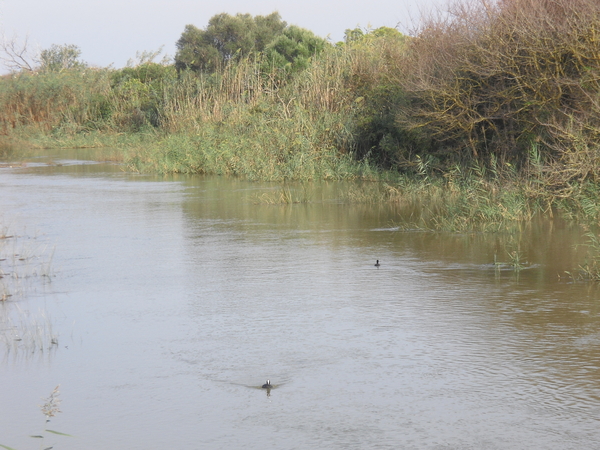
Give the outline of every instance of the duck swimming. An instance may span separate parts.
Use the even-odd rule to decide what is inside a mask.
[[[270,380],[268,379],[265,384],[262,385],[262,388],[267,389],[271,389],[272,387],[271,383],[270,385]]]
[[[379,260],[377,260],[374,266],[376,267],[380,267],[380,265]]]

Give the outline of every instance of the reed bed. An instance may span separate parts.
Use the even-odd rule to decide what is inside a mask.
[[[168,133],[154,145],[138,149],[130,161],[130,167],[142,171],[227,174],[265,180],[302,179],[343,179],[374,175],[376,171],[367,161],[357,161],[352,155],[352,99],[343,97],[342,72],[345,67],[339,57],[329,53],[288,83],[278,80],[276,72],[264,73],[261,69],[264,65],[260,59],[248,57],[235,66],[229,66],[216,76],[185,76],[165,94],[165,102],[161,122]]]
[[[128,169],[143,172],[232,175],[255,180],[357,180],[382,183],[376,189],[367,182],[347,193],[344,202],[411,202],[414,196],[427,200],[421,226],[433,229],[496,229],[545,213],[580,219],[590,226],[600,226],[599,185],[600,89],[600,42],[597,31],[600,26],[600,8],[595,0],[456,0],[445,11],[425,17],[410,38],[390,29],[354,30],[344,44],[332,45],[310,58],[305,69],[292,72],[272,66],[261,53],[251,53],[223,65],[211,72],[176,71],[173,65],[148,62],[120,70],[80,68],[54,73],[14,74],[0,79],[0,140],[34,141],[39,146],[117,146],[125,149],[123,159]]]

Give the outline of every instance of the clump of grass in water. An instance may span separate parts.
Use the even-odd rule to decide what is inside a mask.
[[[31,356],[39,352],[44,353],[58,348],[59,337],[53,330],[52,321],[44,311],[39,311],[37,316],[32,314],[28,311],[21,310],[16,303],[6,302],[0,305],[0,342],[4,342],[5,346],[6,354],[21,355]]]
[[[267,204],[271,205],[282,204],[291,204],[310,203],[312,196],[309,185],[303,184],[302,183],[300,192],[286,185],[282,186],[280,189],[274,192],[267,192],[256,196],[255,203],[260,204]]]
[[[0,287],[0,343],[4,342],[6,354],[20,355],[18,354],[30,355],[40,352],[45,352],[58,347],[58,335],[52,330],[52,322],[44,311],[39,311],[37,315],[21,309],[18,303],[11,301],[26,294],[31,287],[31,283],[51,281],[53,274],[52,260],[53,252],[46,258],[47,248],[41,249],[30,245],[29,241],[24,242],[5,228],[0,233]]]
[[[401,187],[387,181],[380,182],[363,182],[355,184],[348,184],[345,190],[341,192],[341,200],[345,203],[358,203],[371,204],[387,202],[406,202],[407,198]]]
[[[417,175],[400,178],[396,184],[390,183],[395,189],[382,193],[391,201],[401,202],[412,206],[417,216],[413,215],[412,221],[421,229],[430,231],[453,232],[492,232],[517,230],[520,224],[530,221],[539,209],[535,202],[529,202],[518,185],[474,176],[467,170],[458,171],[447,177],[421,176]]]
[[[579,266],[576,272],[566,271],[567,276],[574,280],[585,281],[600,281],[600,238],[594,232],[589,232],[584,235],[587,239],[587,243],[581,245],[587,246],[588,251],[588,255],[585,262]]]
[[[496,253],[494,256],[494,264],[497,270],[499,270],[504,267],[508,267],[512,268],[516,272],[521,271],[525,266],[522,260],[522,255],[520,250],[514,250],[512,251],[507,251],[508,256],[509,258],[509,262],[502,262],[498,261]]]
[[[61,400],[59,397],[60,392],[59,389],[60,385],[57,385],[48,398],[41,398],[45,402],[40,407],[41,410],[44,417],[43,433],[29,436],[36,439],[41,439],[40,449],[48,450],[53,448],[53,446],[46,447],[44,443],[47,433],[51,433],[55,435],[67,436],[72,437],[71,435],[54,430],[47,429],[47,427],[52,417],[61,412],[60,407]],[[0,447],[9,450],[15,450],[14,448],[1,444]]]
[[[48,246],[44,247],[31,245],[29,239],[24,240],[20,237],[13,233],[9,233],[5,228],[0,234],[0,301],[6,301],[14,298],[19,295],[23,295],[27,291],[25,282],[37,279],[47,282],[51,281],[54,274],[52,262],[53,258],[54,250],[48,251]]]

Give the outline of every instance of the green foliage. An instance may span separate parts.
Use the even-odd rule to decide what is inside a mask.
[[[73,126],[80,130],[89,127],[96,128],[104,115],[99,108],[105,108],[110,92],[106,71],[88,69],[84,71],[75,69],[58,72],[44,72],[37,74],[24,72],[0,79],[0,133],[9,134],[22,128],[28,128],[53,133]]]
[[[373,30],[368,36],[375,38],[383,38],[381,37],[397,39],[401,41],[406,41],[407,37],[395,28],[383,26]]]
[[[174,67],[152,62],[148,62],[134,67],[126,67],[111,74],[111,81],[112,93],[119,106],[118,110],[119,114],[115,118],[119,123],[133,131],[138,131],[146,126],[159,127],[164,103],[164,92],[177,81],[177,74]]]
[[[397,79],[398,66],[403,59],[406,46],[406,37],[395,29],[384,27],[369,31],[364,31],[360,29],[346,30],[345,47],[351,58],[351,69],[348,78],[348,87],[355,97],[355,116],[353,132],[355,140],[355,151],[358,158],[366,158],[386,168],[399,168],[405,166],[412,155],[421,150],[421,144],[417,134],[400,125],[397,120],[398,113],[408,105],[407,94]]]
[[[348,45],[354,45],[358,43],[363,43],[372,41],[378,38],[387,38],[396,39],[399,41],[405,41],[407,37],[395,28],[387,27],[383,26],[372,30],[364,30],[358,27],[353,29],[346,29],[344,36],[344,43]]]
[[[179,71],[187,69],[204,72],[213,72],[227,63],[248,55],[252,52],[262,52],[273,39],[282,33],[287,24],[281,20],[279,13],[275,12],[267,16],[252,16],[248,14],[238,14],[234,16],[224,13],[213,16],[204,31],[192,25],[187,25],[177,43],[177,52],[175,58],[175,66]]]
[[[321,53],[328,44],[325,40],[317,36],[308,30],[293,25],[288,27],[266,47],[265,51],[268,67],[283,69],[288,73],[292,73],[304,70],[309,66],[312,57]]]
[[[216,73],[228,64],[237,63],[251,54],[258,55],[263,52],[266,56],[262,70],[268,73],[274,68],[284,71],[287,77],[290,74],[307,68],[312,57],[322,52],[327,45],[326,41],[308,30],[295,26],[287,26],[278,13],[275,12],[267,16],[252,16],[248,14],[238,14],[234,16],[224,13],[213,16],[204,30],[188,24],[177,43],[177,53],[175,57],[175,66],[179,72],[188,69],[195,72]]]
[[[348,44],[352,44],[359,41],[364,37],[365,33],[362,29],[357,27],[358,28],[350,29],[346,29],[344,35],[344,43]]]
[[[47,72],[59,72],[72,69],[83,69],[87,67],[86,63],[80,60],[81,51],[79,47],[75,45],[58,45],[54,44],[48,49],[42,50],[40,54],[40,71]]]
[[[181,71],[187,69],[195,71],[211,72],[216,70],[219,66],[220,56],[216,47],[211,44],[204,31],[190,24],[186,26],[184,31],[176,44],[177,50],[175,61],[176,68]]]
[[[136,79],[145,84],[153,84],[158,85],[159,83],[170,82],[174,82],[177,78],[177,74],[173,66],[150,62],[149,62],[133,67],[126,67],[116,71],[111,75],[113,87],[129,79]]]

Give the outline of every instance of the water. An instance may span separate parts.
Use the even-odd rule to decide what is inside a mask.
[[[50,435],[43,444],[63,449],[243,448],[250,449],[392,449],[594,449],[600,446],[600,313],[598,288],[592,284],[570,282],[563,274],[581,262],[581,233],[561,223],[541,222],[517,237],[498,235],[464,235],[400,232],[396,226],[403,212],[394,206],[345,205],[336,200],[345,185],[332,183],[312,186],[309,204],[273,205],[257,202],[261,195],[276,195],[281,186],[214,177],[158,177],[127,174],[117,164],[88,162],[81,151],[29,159],[27,167],[0,167],[0,212],[3,224],[15,232],[13,253],[29,252],[22,270],[30,274],[11,286],[15,294],[0,306],[4,317],[19,314],[38,325],[51,326],[59,341],[43,351],[0,341],[0,444],[22,449],[40,446],[30,435],[42,432],[44,418],[38,407],[59,383],[62,411],[47,426],[74,437]],[[496,271],[493,260],[509,261],[508,253],[519,247],[526,268],[518,273],[508,267]],[[269,393],[260,387],[268,377],[275,386]]]

